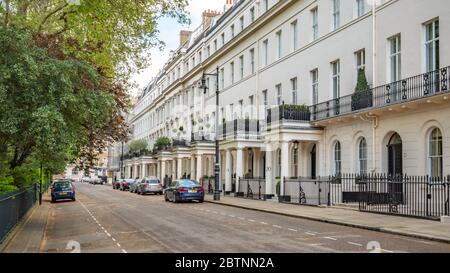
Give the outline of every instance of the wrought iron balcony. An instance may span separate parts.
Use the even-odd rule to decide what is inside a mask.
[[[220,124],[218,130],[218,134],[219,140],[235,140],[242,139],[240,140],[259,139],[260,137],[260,125],[259,120],[247,119],[236,119],[231,121]]]
[[[450,79],[449,77],[450,67],[446,67],[434,71],[422,74],[384,85],[370,89],[369,90],[342,97],[311,106],[311,120],[316,121],[323,120],[344,115],[388,106],[438,95],[449,92]]]

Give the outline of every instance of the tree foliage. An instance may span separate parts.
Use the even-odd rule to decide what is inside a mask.
[[[148,144],[146,140],[141,139],[139,140],[134,140],[129,143],[129,152],[131,153],[143,151],[147,149],[148,148]]]

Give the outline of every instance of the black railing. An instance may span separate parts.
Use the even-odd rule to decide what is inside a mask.
[[[186,140],[178,139],[172,139],[172,147],[186,147],[188,146],[186,142]]]
[[[243,193],[243,196],[239,196],[242,197],[252,199],[261,200],[265,200],[265,179],[263,178],[240,178],[239,181],[239,192]]]
[[[260,135],[260,124],[259,120],[247,119],[236,119],[219,125],[219,136],[218,134],[220,140],[239,139],[259,139]]]
[[[36,203],[39,199],[39,188],[38,184],[34,184],[23,189],[0,196],[0,242],[1,244],[8,234],[22,219],[25,215]]]
[[[311,178],[300,178],[284,179],[284,187],[283,194],[292,203],[304,205],[329,205],[354,204],[356,208],[362,211],[434,219],[438,219],[442,216],[450,216],[450,176],[439,178],[433,178],[426,176],[388,175],[382,174],[342,174],[335,176]]]
[[[267,124],[270,125],[270,124],[282,121],[301,122],[309,122],[311,119],[310,110],[308,107],[299,105],[281,105],[267,110]]]
[[[331,100],[315,105],[311,106],[311,120],[314,121],[326,119],[369,109],[378,108],[427,97],[442,94],[450,91],[450,76],[449,78],[450,67],[444,67],[444,68],[415,76],[360,92],[350,95]]]

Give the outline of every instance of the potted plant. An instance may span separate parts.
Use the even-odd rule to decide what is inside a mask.
[[[367,81],[364,69],[359,69],[358,72],[358,76],[357,83],[354,94],[352,96],[352,111],[355,111],[371,107],[373,106],[373,94],[372,90],[368,89],[370,88]]]

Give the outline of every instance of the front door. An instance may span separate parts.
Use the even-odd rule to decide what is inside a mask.
[[[311,178],[315,179],[316,177],[316,146],[315,143],[312,149],[310,154],[311,168],[310,172],[311,174]]]
[[[402,140],[398,134],[392,136],[390,141],[387,147],[388,149],[388,173],[389,177],[388,192],[393,200],[397,203],[401,203],[403,199],[403,181],[402,177],[403,171],[403,163],[402,161],[403,157]]]

